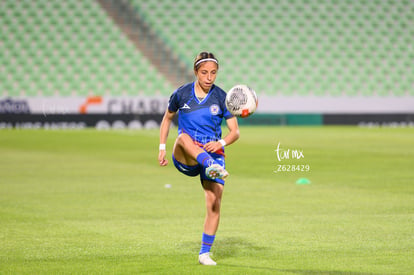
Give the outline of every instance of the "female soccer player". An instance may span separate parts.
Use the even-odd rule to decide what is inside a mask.
[[[160,129],[160,141],[158,161],[161,166],[165,166],[169,163],[166,157],[166,143],[171,123],[176,113],[178,113],[178,135],[173,148],[172,160],[178,170],[188,176],[200,176],[201,183],[204,190],[207,210],[205,220],[201,246],[199,254],[199,263],[205,265],[216,265],[209,254],[219,224],[221,200],[224,186],[224,180],[230,174],[225,170],[224,151],[224,146],[234,143],[239,137],[239,130],[237,120],[227,109],[225,103],[226,92],[214,84],[219,66],[218,61],[212,53],[202,52],[195,58],[194,71],[196,78],[195,82],[185,84],[176,90],[170,97],[169,104],[162,121]],[[222,139],[221,124],[224,117],[229,130],[228,134]]]

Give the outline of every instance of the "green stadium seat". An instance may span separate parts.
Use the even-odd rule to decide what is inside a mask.
[[[192,26],[215,24],[219,19],[215,18],[203,25],[198,18],[185,13],[185,9],[179,9],[180,5],[164,4],[152,5],[151,9],[137,0],[132,0],[133,4],[140,7],[150,21],[156,21],[155,15],[164,14],[162,21],[167,22],[181,12],[181,18],[191,18],[193,22],[187,23],[186,40],[179,33],[180,25],[172,23],[161,29],[161,34],[176,52],[191,64],[191,60],[187,53],[191,48],[207,45],[203,42],[194,44],[194,40],[210,41],[208,48],[218,48],[217,55],[229,60],[229,68],[240,66],[252,67],[250,62],[240,64],[232,60],[249,56],[251,52],[266,52],[267,54],[252,55],[256,58],[256,66],[266,66],[268,75],[277,74],[280,69],[304,75],[304,71],[290,70],[296,67],[306,66],[303,60],[308,51],[312,57],[307,66],[322,68],[313,73],[314,77],[304,86],[286,85],[284,89],[294,89],[286,92],[294,94],[298,90],[302,94],[308,89],[314,94],[326,95],[325,90],[335,95],[346,94],[353,96],[363,93],[369,95],[373,94],[369,85],[364,85],[373,74],[383,74],[383,72],[371,70],[378,64],[383,64],[382,60],[406,59],[412,50],[406,46],[412,44],[413,37],[407,29],[413,8],[408,12],[409,16],[400,16],[408,10],[403,5],[413,6],[412,2],[397,3],[362,1],[334,1],[325,3],[325,7],[320,6],[314,0],[285,2],[279,1],[263,1],[251,4],[251,1],[240,1],[236,3],[229,1],[221,1],[228,11],[228,16],[222,22],[224,27],[218,31],[223,33],[223,39],[216,39],[217,32],[209,33],[203,30],[194,32]],[[319,78],[321,82],[317,82],[318,77],[328,72],[340,72],[343,66],[350,69],[343,72],[357,74],[362,78],[350,81],[358,81],[349,87],[343,84],[343,78],[333,73],[327,78]],[[222,79],[226,81],[223,86],[229,88],[235,83],[236,77],[231,76]],[[388,13],[391,7],[396,5],[398,12],[391,15],[392,21],[388,21]],[[276,87],[267,91],[280,90],[272,77],[262,77],[271,81],[270,85]],[[192,1],[193,7],[204,7],[201,0]],[[355,64],[355,59],[371,60],[369,65],[365,61]],[[253,80],[261,77],[256,77],[263,71],[247,78]],[[250,12],[249,4],[255,7],[255,13]],[[401,28],[395,32],[390,32],[391,27]],[[395,63],[396,70],[401,71],[401,65]],[[390,51],[397,52],[396,56],[388,56]],[[325,62],[314,62],[313,57],[317,59]],[[403,84],[392,90],[407,86]],[[261,22],[251,24],[246,18],[254,22]],[[408,82],[400,78],[398,82]],[[257,40],[261,43],[250,43]],[[178,46],[176,41],[183,43]],[[396,90],[393,94],[400,95]],[[302,6],[305,1],[307,7]],[[357,71],[355,67],[362,67]],[[405,66],[402,70],[408,71]],[[386,92],[377,94],[386,94],[390,92]],[[194,10],[189,9],[189,14]],[[200,33],[204,36],[200,39]],[[257,35],[261,33],[266,36]]]
[[[155,70],[146,70],[153,67],[146,61],[145,57],[132,46],[130,42],[95,1],[49,1],[45,0],[31,1],[17,1],[7,0],[0,11],[0,22],[2,26],[2,37],[0,47],[2,53],[8,52],[6,59],[2,57],[2,64],[12,77],[7,77],[1,87],[6,89],[11,96],[52,96],[56,95],[67,96],[79,95],[83,96],[92,93],[99,93],[120,94],[109,81],[102,83],[96,79],[107,79],[109,75],[122,73],[124,77],[115,82],[128,93],[128,82],[135,78],[136,67],[142,67],[141,73],[145,75],[149,74],[156,75]],[[170,85],[165,78],[160,78],[156,81]],[[145,86],[136,86],[135,89],[145,89]],[[134,62],[128,61],[134,56]]]
[[[259,93],[292,95],[375,96],[401,96],[413,93],[414,30],[411,26],[414,18],[414,2],[408,0],[394,1],[352,1],[332,0],[321,3],[315,0],[275,1],[224,0],[217,3],[194,0],[190,2],[182,0],[148,1],[124,0],[131,3],[169,48],[187,64],[187,70],[192,71],[193,56],[200,50],[211,50],[222,60],[221,67],[224,75],[219,78],[221,86],[226,90],[241,81],[251,83]],[[7,88],[11,94],[37,96],[40,88],[43,95],[55,95],[57,90],[62,96],[87,95],[92,92],[117,95],[152,94],[156,93],[167,95],[174,89],[165,77],[158,74],[154,67],[130,42],[95,1],[49,1],[45,0],[29,1],[18,1],[6,0],[0,10],[0,23],[2,34],[0,50],[6,50],[9,57],[0,56],[4,67],[13,76],[0,86]],[[30,72],[28,86],[21,87],[17,82],[23,78],[23,72]],[[59,75],[68,80],[68,84],[55,85]],[[80,74],[82,86],[74,76],[74,72]],[[42,85],[44,74],[51,85]],[[132,87],[130,82],[137,79],[141,81]],[[95,77],[87,77],[93,72]],[[21,69],[12,69],[18,65]]]

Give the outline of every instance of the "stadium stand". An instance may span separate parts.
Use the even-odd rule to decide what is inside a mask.
[[[255,1],[243,0],[204,1],[200,0],[164,0],[160,1],[120,0],[129,2],[173,53],[181,58],[191,73],[193,57],[201,50],[213,51],[220,60],[220,73],[216,82],[226,90],[237,83],[247,83],[259,93],[274,96],[280,95],[350,96],[382,97],[389,96],[414,96],[414,2],[410,0],[389,1],[377,0],[259,0]],[[0,93],[4,96],[29,96],[140,95],[168,95],[175,88],[127,38],[95,1],[4,0],[0,4],[0,60]]]
[[[170,47],[181,56],[187,59],[186,63],[190,64],[194,55],[200,50],[208,50],[216,53],[221,61],[221,73],[218,80],[226,90],[236,83],[248,83],[259,92],[269,95],[366,96],[395,96],[414,95],[414,28],[414,2],[409,0],[390,1],[374,0],[355,1],[351,0],[262,0],[256,1],[244,0],[202,1],[173,0],[153,1],[129,0],[157,32],[161,36],[166,37]]]
[[[81,1],[73,0],[65,1],[29,0],[21,1],[8,0],[0,2],[0,24],[1,28],[0,45],[0,90],[2,96],[22,97],[50,96],[127,95],[157,95],[171,92],[173,88],[166,78],[158,72],[155,68],[113,23],[96,1]]]

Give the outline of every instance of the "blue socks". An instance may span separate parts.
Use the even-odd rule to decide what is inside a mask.
[[[205,168],[207,168],[213,164],[216,164],[216,161],[206,152],[201,152],[197,157],[197,162]]]
[[[202,240],[201,248],[199,253],[201,256],[201,254],[210,252],[211,247],[213,244],[215,237],[215,235],[210,235],[203,233]]]

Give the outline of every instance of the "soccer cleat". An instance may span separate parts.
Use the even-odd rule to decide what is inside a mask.
[[[209,252],[201,254],[199,256],[199,263],[203,265],[216,265],[216,262],[211,259],[210,254]]]
[[[229,176],[229,174],[223,167],[218,164],[213,164],[207,168],[205,174],[206,172],[206,176],[214,180],[215,179],[219,178],[224,180],[225,178]]]

